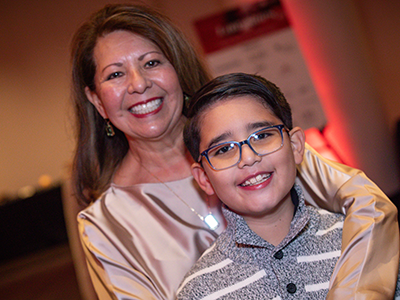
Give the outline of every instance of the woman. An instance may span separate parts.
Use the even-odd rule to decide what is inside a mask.
[[[180,32],[163,16],[145,7],[129,5],[109,5],[94,14],[75,34],[72,45],[73,89],[77,119],[78,143],[74,163],[74,176],[76,193],[79,199],[91,205],[78,215],[80,235],[92,280],[100,299],[172,299],[179,284],[185,273],[223,229],[225,225],[219,210],[219,199],[208,199],[194,183],[190,170],[191,160],[184,146],[182,135],[184,121],[185,99],[211,78],[208,74],[192,48]],[[379,189],[360,171],[326,161],[310,148],[306,154],[305,161],[299,169],[299,179],[306,190],[314,190],[310,198],[320,205],[333,211],[341,211],[347,214],[344,227],[342,256],[333,276],[330,297],[345,299],[353,298],[356,293],[391,297],[396,282],[398,262],[398,246],[388,247],[384,253],[376,251],[381,244],[398,237],[396,209]],[[383,279],[371,278],[371,270],[388,275]],[[323,204],[320,199],[329,199]]]

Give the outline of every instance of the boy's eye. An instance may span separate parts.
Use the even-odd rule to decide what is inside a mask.
[[[230,144],[221,145],[221,146],[213,150],[212,153],[213,156],[217,156],[226,154],[233,150],[235,148],[235,144],[230,143]]]
[[[262,133],[258,133],[253,136],[254,138],[254,140],[260,140],[268,138],[270,135],[271,137],[271,133],[267,132],[260,132]]]
[[[121,72],[114,72],[110,74],[107,78],[107,80],[110,80],[116,78],[121,77],[123,73]]]

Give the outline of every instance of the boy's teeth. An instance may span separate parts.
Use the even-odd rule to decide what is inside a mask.
[[[251,179],[245,181],[241,186],[247,186],[256,185],[261,183],[267,180],[271,175],[272,174],[263,174],[261,175],[257,175],[256,177],[250,178]]]
[[[146,103],[132,107],[130,111],[134,114],[145,114],[151,112],[155,110],[161,105],[162,101],[161,99],[155,99],[157,100],[150,101]]]

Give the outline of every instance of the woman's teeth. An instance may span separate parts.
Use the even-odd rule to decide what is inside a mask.
[[[136,114],[146,114],[151,112],[155,110],[162,104],[162,100],[160,99],[155,99],[155,100],[135,106],[130,109],[131,113]]]
[[[250,178],[250,179],[245,181],[241,186],[245,187],[246,186],[251,186],[260,184],[267,180],[269,177],[270,179],[271,174],[270,173],[268,174],[257,175],[256,177]]]

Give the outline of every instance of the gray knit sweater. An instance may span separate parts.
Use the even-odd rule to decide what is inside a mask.
[[[243,218],[229,210],[224,209],[224,214],[228,222],[228,227],[219,237],[210,249],[206,251],[185,277],[178,292],[178,300],[209,299],[325,299],[328,291],[329,281],[340,254],[343,222],[344,216],[305,205],[303,195],[299,187],[295,186],[296,194],[294,202],[297,207],[289,233],[279,245],[275,247],[254,233],[247,225]]]

